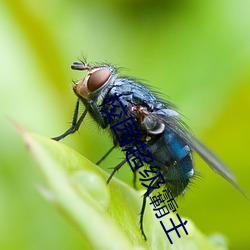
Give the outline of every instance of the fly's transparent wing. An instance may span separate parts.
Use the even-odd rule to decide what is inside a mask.
[[[182,127],[177,125],[173,126],[169,127],[182,138],[199,156],[217,173],[227,180],[230,183],[244,196],[248,199],[248,198],[241,188],[237,185],[235,176],[233,174],[225,164],[209,149],[201,142]]]
[[[235,182],[236,180],[235,176],[233,174],[225,164],[209,149],[200,141],[196,138],[190,134],[186,134],[184,139],[190,146],[206,163],[216,172],[222,176],[230,182]]]
[[[177,116],[172,116],[153,113],[154,119],[158,119],[158,122],[162,122],[165,126],[169,128],[173,131],[193,149],[213,170],[224,178],[230,183],[244,196],[248,199],[247,195],[243,192],[243,191],[236,183],[236,178],[226,165],[209,149],[201,142],[191,134],[185,126]]]

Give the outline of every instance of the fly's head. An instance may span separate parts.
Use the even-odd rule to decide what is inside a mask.
[[[87,100],[95,98],[98,98],[101,92],[105,87],[111,83],[116,76],[114,68],[108,65],[93,66],[89,66],[88,64],[81,62],[74,62],[71,67],[72,69],[77,70],[86,70],[87,72],[86,76],[83,79],[76,83],[73,89],[76,95],[82,99]]]

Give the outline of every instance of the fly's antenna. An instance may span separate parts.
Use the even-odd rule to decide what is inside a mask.
[[[71,64],[71,69],[76,70],[89,70],[90,67],[86,63],[82,62],[74,61],[76,62],[73,62],[72,66]]]

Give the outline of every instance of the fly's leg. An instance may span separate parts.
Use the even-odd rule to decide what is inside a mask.
[[[90,100],[88,104],[89,104],[91,108],[90,111],[94,116],[98,124],[100,124],[103,129],[105,129],[107,126],[108,125],[102,114],[102,113],[96,103],[92,100]]]
[[[95,102],[91,100],[89,103],[89,104],[91,108],[90,112],[92,113],[97,121],[98,125],[99,123],[104,130],[107,126],[108,125],[106,121],[102,115],[102,114],[99,108]],[[96,163],[97,165],[101,163],[112,151],[116,146],[114,145],[100,160]]]
[[[152,186],[152,187],[149,191],[149,195],[148,193],[147,195],[148,191],[144,193],[143,198],[142,206],[140,214],[140,229],[145,241],[147,240],[146,234],[145,234],[143,226],[143,219],[146,206],[146,200],[147,198],[153,191],[154,190],[153,187],[158,187],[158,183],[157,182],[162,179],[161,178],[160,176],[159,178],[157,178]]]
[[[126,157],[125,159],[114,168],[107,181],[107,183],[108,185],[114,175],[127,161]]]
[[[112,147],[100,160],[95,164],[98,165],[111,153],[116,146],[115,145],[113,146]]]
[[[148,192],[144,193],[143,198],[142,206],[140,214],[140,229],[145,241],[147,240],[147,238],[144,232],[143,225],[143,218],[146,206],[146,198],[148,197],[147,193]]]
[[[87,105],[86,108],[80,117],[78,121],[77,122],[78,117],[79,107],[80,100],[78,99],[76,103],[71,127],[64,133],[61,135],[57,137],[51,138],[54,140],[58,141],[64,138],[70,134],[75,133],[79,128],[87,113],[88,112],[92,112],[95,116],[97,120],[97,121],[101,126],[102,128],[106,128],[107,124],[104,119],[97,105],[94,101],[91,100]]]
[[[108,184],[116,172],[126,163],[127,159],[126,158],[114,168],[113,169],[113,170],[107,181],[107,185]],[[110,152],[116,147],[114,146],[104,155],[105,156],[101,158],[96,164],[98,165],[101,161],[105,159]],[[136,172],[137,171],[133,172],[133,185],[136,190]]]
[[[80,117],[78,121],[77,122],[78,117],[79,107],[79,98],[76,103],[71,127],[64,133],[62,135],[52,138],[54,140],[58,141],[64,138],[70,134],[75,133],[79,128],[81,124],[89,109],[89,105],[88,104],[85,110]]]

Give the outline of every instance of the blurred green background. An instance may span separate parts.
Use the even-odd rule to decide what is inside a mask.
[[[81,235],[49,204],[36,191],[35,184],[39,182],[39,176],[18,134],[8,120],[8,116],[26,129],[50,137],[59,135],[69,127],[76,99],[72,91],[72,80],[80,79],[83,75],[70,69],[71,63],[82,55],[86,56],[89,62],[107,61],[118,66],[125,66],[124,74],[144,79],[167,96],[177,105],[194,133],[225,161],[236,175],[239,184],[250,197],[249,173],[250,131],[249,126],[250,92],[250,1],[245,0],[175,1],[159,1],[133,0],[79,1],[39,0],[35,2],[27,1],[0,1],[0,10],[0,154],[0,249],[80,249],[82,242]],[[229,242],[230,249],[250,249],[250,203],[229,184],[209,169],[201,160],[196,157],[196,167],[203,177],[196,179],[184,196],[178,199],[179,215],[191,218],[202,232],[207,234],[219,232],[225,235]],[[109,149],[111,142],[109,137],[88,118],[81,127],[80,131],[62,141],[95,162]],[[116,150],[102,165],[107,171],[121,160],[122,154]],[[128,167],[124,167],[116,177],[132,184],[132,175]]]

